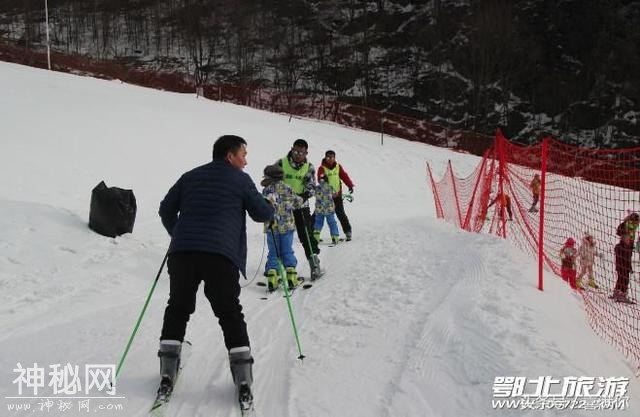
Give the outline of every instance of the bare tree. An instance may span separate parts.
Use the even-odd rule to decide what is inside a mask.
[[[193,76],[196,87],[196,91],[201,94],[203,86],[206,84],[212,71],[212,62],[214,58],[216,49],[216,38],[219,27],[218,24],[218,14],[214,2],[203,0],[191,0],[185,2],[182,8],[177,13],[179,26],[182,30],[182,40],[189,57],[187,64],[187,69]]]

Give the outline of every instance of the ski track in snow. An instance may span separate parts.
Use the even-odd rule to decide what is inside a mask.
[[[375,388],[366,398],[377,398],[353,410],[347,397],[343,404],[328,408],[336,399],[307,398],[306,401],[317,401],[313,409],[323,404],[328,415],[334,415],[344,408],[354,415],[394,416],[393,401],[402,390],[400,384],[407,368],[430,368],[434,349],[449,342],[450,330],[446,327],[442,329],[441,338],[433,339],[433,335],[422,336],[421,330],[431,325],[440,326],[438,306],[463,282],[457,279],[464,265],[460,261],[464,258],[469,263],[469,254],[459,253],[459,257],[443,256],[456,252],[453,244],[442,246],[425,237],[426,230],[417,229],[410,223],[397,222],[377,228],[363,227],[364,232],[355,241],[341,244],[321,255],[331,269],[321,283],[331,287],[319,287],[324,293],[317,295],[347,308],[340,313],[329,311],[314,311],[313,300],[307,301],[306,321],[311,320],[311,334],[306,336],[321,338],[323,334],[340,334],[344,336],[330,342],[333,350],[321,352],[318,373],[327,368],[350,369],[355,372],[369,360],[385,362],[388,371],[384,380],[376,381]],[[423,262],[400,261],[407,246],[421,245],[427,255]],[[354,268],[349,268],[350,251],[364,243],[368,246],[365,255]],[[368,340],[381,329],[385,329],[384,342],[377,346],[368,346],[358,341],[359,335],[363,333],[362,340]],[[439,269],[442,258],[454,268],[446,278],[432,270],[435,264]],[[386,309],[371,309],[371,300],[378,300]],[[306,407],[303,402],[296,410],[295,415],[303,415]],[[426,351],[417,357],[414,353],[422,348]],[[344,383],[358,383],[347,377]],[[316,381],[306,381],[295,385],[311,384]],[[304,373],[297,378],[304,379]],[[326,300],[317,300],[324,304]]]

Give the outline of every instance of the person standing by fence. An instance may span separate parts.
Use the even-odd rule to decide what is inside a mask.
[[[595,240],[592,235],[586,233],[583,237],[578,251],[578,255],[580,267],[580,271],[576,280],[576,284],[580,289],[584,288],[582,280],[585,274],[588,276],[588,285],[595,289],[599,288],[595,281],[593,270],[596,256],[600,257],[601,255],[597,252]]]
[[[629,284],[630,274],[633,272],[632,267],[632,257],[634,246],[634,242],[640,221],[640,216],[637,212],[633,212],[620,223],[616,230],[617,234],[621,239],[614,249],[616,273],[617,277],[616,283],[613,294],[610,298],[614,299],[616,302],[631,303],[635,302],[630,300],[627,295]]]
[[[539,174],[535,174],[530,184],[530,188],[532,192],[532,205],[528,212],[538,212],[537,203],[538,205],[541,189],[541,180]]]
[[[504,210],[506,209],[510,222],[513,220],[511,201],[510,197],[505,193],[499,192],[492,200],[487,207],[488,208],[492,207],[497,201],[500,212],[501,219],[504,217]]]
[[[560,251],[561,267],[561,275],[563,280],[567,281],[572,289],[577,289],[576,282],[576,266],[577,252],[575,248],[575,241],[573,238],[569,237]]]

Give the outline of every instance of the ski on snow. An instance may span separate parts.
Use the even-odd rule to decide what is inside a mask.
[[[160,385],[155,399],[149,412],[149,417],[165,417],[168,405],[173,395],[173,393],[180,379],[180,375],[191,354],[192,343],[188,341],[184,341],[182,347],[179,371],[173,386],[169,385],[162,381]],[[244,385],[238,390],[238,399],[239,409],[241,417],[255,417],[255,410],[253,402],[253,396],[250,388]]]
[[[156,397],[150,409],[149,414],[152,417],[164,417],[165,415],[166,407],[170,400],[177,384],[180,378],[180,375],[191,354],[192,343],[188,341],[184,341],[182,345],[180,360],[180,364],[176,379],[172,385],[163,380],[161,382],[157,392]]]
[[[351,240],[343,238],[339,238],[338,242],[328,241],[326,242],[322,239],[321,238],[318,242],[319,245],[329,246],[327,247],[332,247],[339,246],[337,245],[344,242],[348,242]]]
[[[238,390],[238,397],[240,413],[241,417],[255,417],[255,410],[254,406],[253,397],[250,387],[242,383]]]
[[[300,277],[299,275],[298,279],[300,280],[300,284],[298,286],[291,288],[290,286],[289,291],[290,295],[294,293],[296,289],[300,288],[304,289],[308,289],[312,287],[314,285],[313,284],[306,282],[306,278],[304,277]],[[264,293],[266,294],[261,297],[262,300],[268,300],[270,295],[276,293],[277,289],[276,289],[272,291],[267,291]],[[267,287],[267,283],[263,281],[260,281],[255,284],[261,287]]]

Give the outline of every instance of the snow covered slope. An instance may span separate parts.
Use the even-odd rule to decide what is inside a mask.
[[[212,142],[221,134],[238,134],[248,139],[248,171],[258,183],[264,166],[284,155],[297,137],[310,142],[310,161],[317,165],[327,149],[334,149],[356,184],[355,201],[346,207],[354,229],[354,241],[331,248],[324,246],[320,256],[329,273],[310,290],[294,293],[293,300],[305,361],[299,362],[284,299],[277,296],[262,301],[263,289],[246,280],[242,296],[255,358],[255,391],[258,416],[279,417],[353,416],[358,417],[423,416],[562,415],[568,412],[495,410],[491,404],[495,376],[553,376],[630,377],[629,408],[625,411],[571,411],[571,415],[639,415],[640,387],[631,367],[618,352],[597,337],[588,326],[579,299],[550,273],[543,292],[536,291],[537,265],[507,243],[490,236],[464,233],[434,218],[434,204],[425,175],[426,160],[440,173],[450,157],[458,168],[473,169],[478,158],[388,137],[381,147],[378,135],[325,123],[297,119],[182,95],[0,63],[0,393],[2,416],[84,415],[79,399],[68,399],[72,409],[61,412],[57,398],[49,408],[41,396],[52,396],[52,388],[26,389],[19,396],[16,366],[48,368],[52,365],[112,364],[117,363],[170,241],[157,216],[158,204],[170,186],[185,171],[210,160]],[[221,332],[202,293],[186,334],[195,347],[169,409],[175,417],[235,415],[235,399]],[[163,274],[118,382],[116,399],[90,399],[90,412],[98,416],[145,416],[158,381],[157,344],[169,283]],[[103,179],[110,186],[134,189],[139,210],[133,234],[110,240],[87,229],[90,190]],[[261,225],[248,222],[248,278],[261,277],[264,243]],[[309,275],[306,262],[300,262],[300,274]],[[299,244],[295,244],[299,261],[305,259]],[[29,411],[11,409],[28,403]]]

